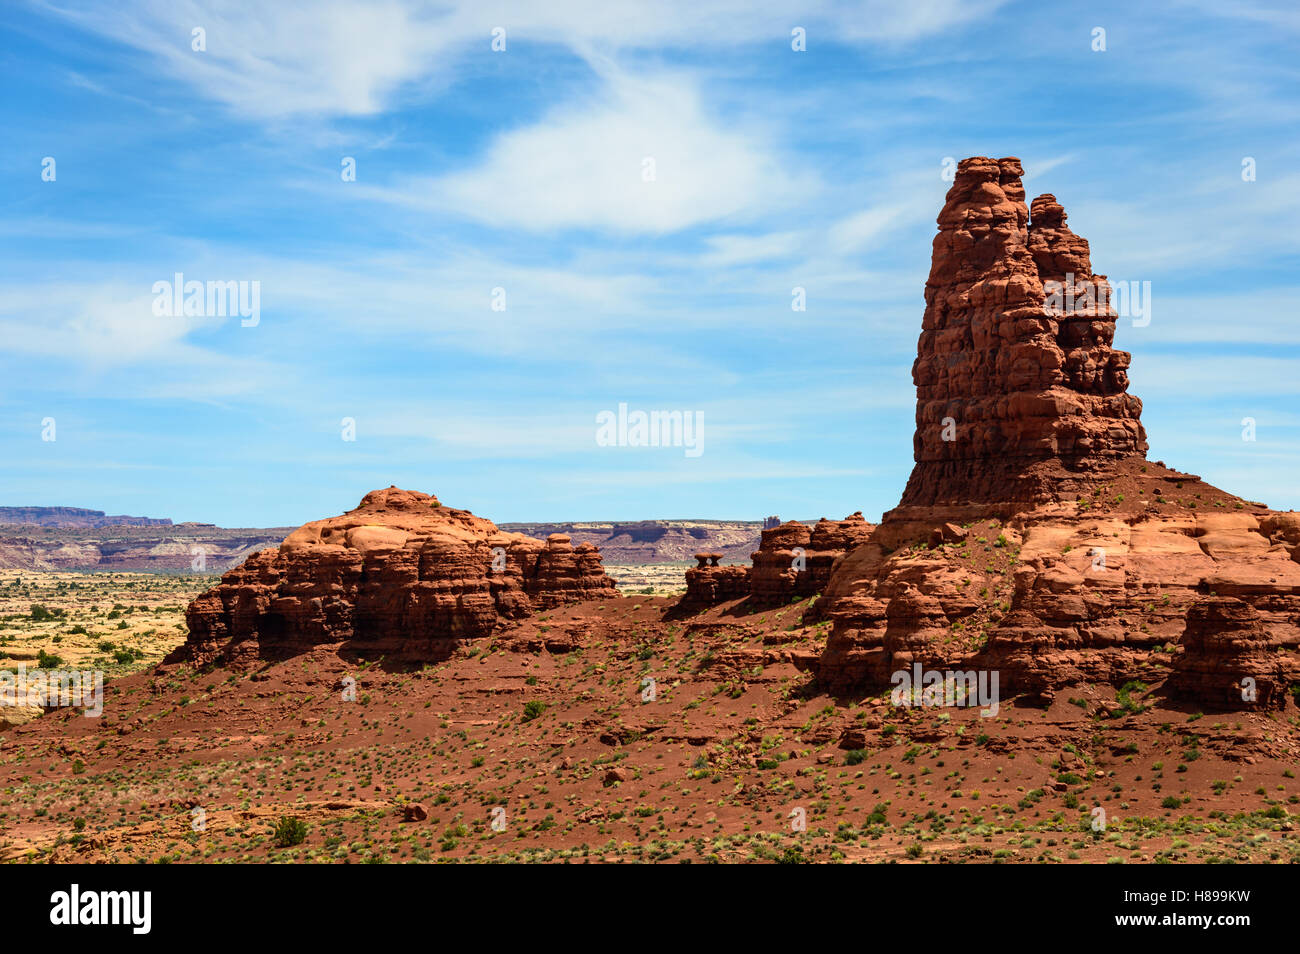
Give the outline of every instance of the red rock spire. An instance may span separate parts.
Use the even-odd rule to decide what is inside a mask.
[[[962,160],[938,220],[922,328],[913,375],[917,390],[915,464],[901,506],[1026,503],[1056,496],[1051,470],[1075,475],[1097,473],[1117,457],[1144,456],[1147,444],[1140,421],[1141,401],[1127,393],[1129,354],[1111,349],[1116,321],[1104,276],[1092,275],[1088,243],[1065,226],[1065,212],[1050,194],[1034,199],[1032,221],[1026,204],[1019,159],[975,157]]]

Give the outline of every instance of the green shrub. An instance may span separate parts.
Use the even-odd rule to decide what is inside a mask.
[[[1116,699],[1122,711],[1128,714],[1136,714],[1145,711],[1147,707],[1132,698],[1132,694],[1145,692],[1148,687],[1140,681],[1131,681],[1124,684],[1117,692]]]
[[[291,847],[302,843],[306,838],[308,831],[308,825],[303,821],[295,817],[283,816],[278,821],[273,831],[273,837],[275,845],[280,848]]]

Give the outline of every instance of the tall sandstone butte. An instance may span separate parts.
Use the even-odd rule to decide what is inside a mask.
[[[962,161],[938,221],[930,273],[925,290],[926,306],[913,374],[917,390],[915,466],[901,500],[902,507],[968,503],[1001,504],[1008,510],[1060,496],[1066,475],[1094,476],[1120,458],[1142,458],[1148,446],[1140,420],[1141,401],[1127,393],[1130,354],[1112,349],[1116,322],[1104,277],[1092,274],[1088,243],[1066,227],[1064,211],[1052,195],[1039,196],[1027,210],[1019,160],[976,158]],[[1050,307],[1045,286],[1057,292]]]
[[[1020,160],[977,157],[962,161],[940,214],[914,375],[917,397],[914,469],[898,507],[886,514],[867,541],[836,562],[817,613],[834,624],[815,669],[822,686],[841,694],[877,691],[916,662],[929,669],[985,669],[999,672],[1002,691],[1050,701],[1058,689],[1080,682],[1161,684],[1171,698],[1207,708],[1284,708],[1300,676],[1300,513],[1277,513],[1147,459],[1140,400],[1127,393],[1130,355],[1114,349],[1115,315],[1104,276],[1093,275],[1088,243],[1067,228],[1065,212],[1053,195],[1042,195],[1026,208]]]
[[[604,573],[598,549],[588,543],[573,547],[568,536],[553,533],[546,542],[521,534],[502,532],[490,521],[463,510],[445,507],[432,495],[392,488],[367,493],[358,507],[342,515],[305,524],[287,536],[278,549],[264,549],[224,575],[221,584],[197,597],[186,610],[190,635],[173,660],[239,665],[306,652],[320,644],[344,644],[348,650],[400,659],[434,660],[447,657],[460,641],[490,634],[504,621],[523,618],[533,611],[585,599],[616,596],[614,581]]]

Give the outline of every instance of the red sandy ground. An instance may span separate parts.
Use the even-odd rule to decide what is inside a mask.
[[[622,597],[558,609],[418,670],[343,658],[330,648],[244,673],[173,668],[126,677],[109,685],[102,719],[61,711],[0,735],[0,859],[21,862],[445,861],[689,862],[732,861],[1009,862],[1300,861],[1293,823],[1300,799],[1295,778],[1300,722],[1294,700],[1282,714],[1207,714],[1167,707],[1156,684],[1120,699],[1111,687],[1079,687],[1043,710],[1004,701],[997,718],[981,718],[976,710],[889,707],[887,695],[840,701],[819,694],[797,662],[820,652],[826,629],[798,625],[805,603],[745,616],[726,605],[686,621],[665,621],[671,599]],[[305,840],[279,846],[272,830],[285,817],[306,823]],[[342,701],[341,679],[357,678],[357,701]],[[1106,809],[1107,830],[1091,830],[1093,806]],[[657,699],[642,702],[644,678],[657,681]],[[792,831],[795,809],[806,813],[806,831]],[[495,807],[505,808],[504,829],[492,828]]]

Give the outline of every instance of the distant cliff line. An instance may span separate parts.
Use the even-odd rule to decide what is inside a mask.
[[[104,511],[73,507],[17,506],[13,507],[0,507],[0,525],[37,526],[63,528],[85,528],[90,529],[114,526],[171,526],[173,521],[168,518],[156,518],[119,515],[108,515]]]
[[[97,511],[78,508],[0,507],[0,569],[65,570],[124,570],[170,572],[225,572],[259,549],[278,546],[292,528],[225,528],[207,524],[108,516]],[[545,540],[552,533],[570,534],[574,544],[591,543],[599,547],[607,565],[691,564],[696,551],[722,552],[726,562],[746,562],[758,547],[763,526],[780,518],[770,517],[767,521],[679,520],[544,522],[501,524],[503,530],[520,532]],[[131,520],[150,520],[142,525],[123,522]]]

